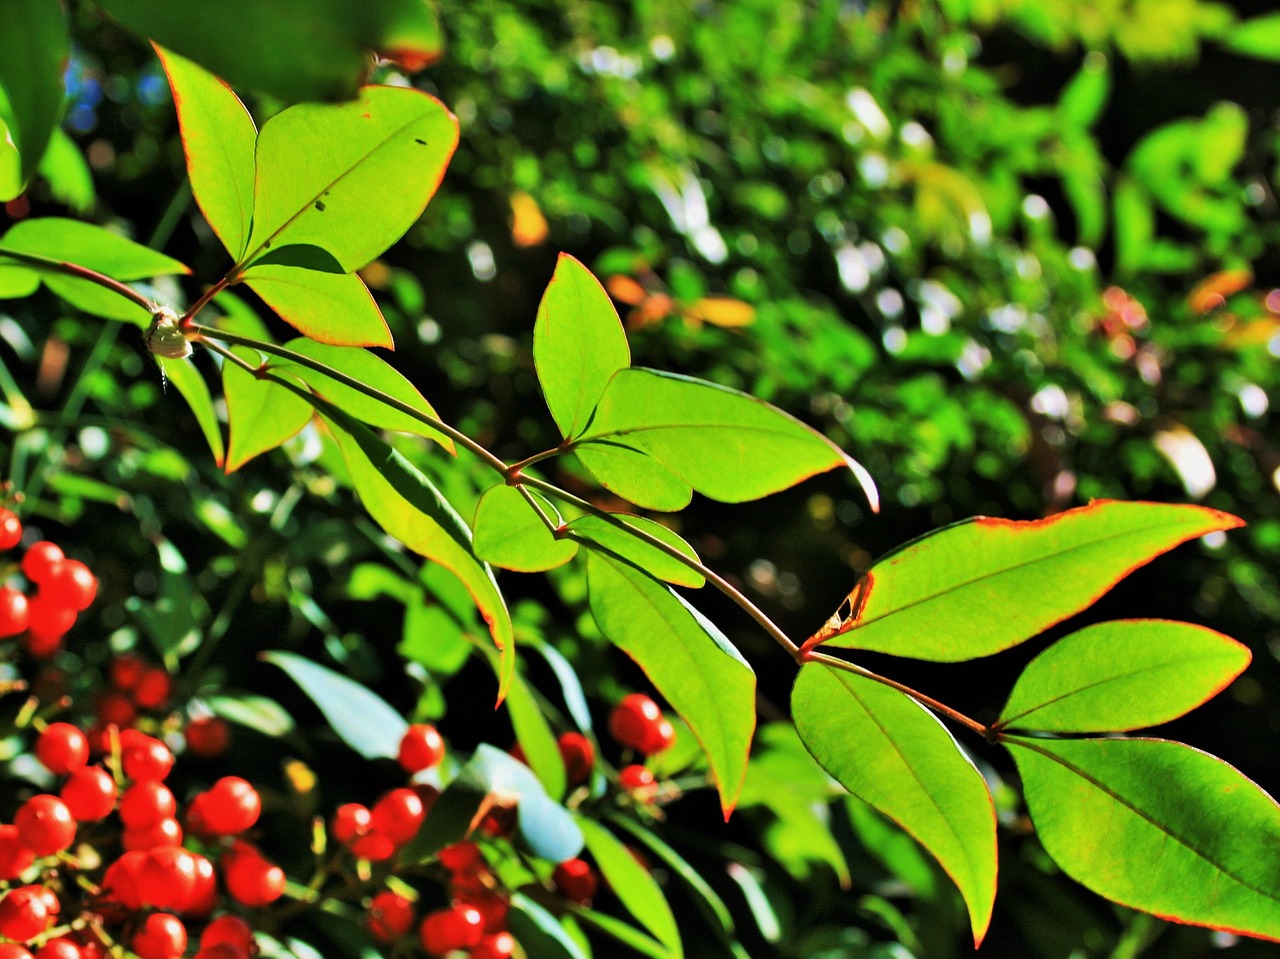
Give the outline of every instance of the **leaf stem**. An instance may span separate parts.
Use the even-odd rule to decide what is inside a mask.
[[[508,481],[512,482],[518,479],[525,469],[539,462],[559,455],[569,448],[569,441],[567,440],[558,446],[530,456],[510,466],[506,472]]]
[[[234,282],[229,273],[214,284],[201,295],[187,310],[180,319],[180,325],[183,330],[189,332],[196,329],[194,318],[216,295],[224,290]]]
[[[0,258],[8,258],[64,273],[95,283],[131,301],[149,313],[154,313],[156,306],[155,302],[127,285],[103,274],[78,264],[38,255],[5,248],[0,250]]]

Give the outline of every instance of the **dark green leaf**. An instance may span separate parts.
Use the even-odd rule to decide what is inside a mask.
[[[508,918],[509,929],[525,951],[529,959],[588,959],[588,954],[570,937],[552,914],[526,895],[517,892],[511,896]]]
[[[802,667],[793,689],[792,709],[797,731],[814,758],[850,792],[899,824],[933,855],[960,889],[968,908],[975,944],[980,944],[989,925],[996,888],[996,844],[994,803],[981,775],[936,717],[904,694],[869,679],[812,662]]]
[[[600,911],[580,906],[570,906],[572,914],[584,924],[591,926],[650,959],[671,959],[675,954],[659,943],[622,920]]]
[[[1095,892],[1117,902],[1173,920],[1280,941],[1280,877],[1274,852],[1280,848],[1280,805],[1226,762],[1177,742],[1149,739],[1034,740],[1010,737],[1006,742],[1018,766],[1029,811],[1043,846],[1066,873]]]
[[[519,489],[500,483],[487,490],[478,503],[474,523],[474,545],[477,556],[496,566],[522,572],[540,572],[558,567],[571,560],[578,553],[578,545],[570,539],[556,538]],[[549,519],[558,525],[562,520],[553,505],[535,491],[529,490]]]
[[[604,879],[626,909],[663,945],[670,956],[679,958],[683,955],[681,939],[674,917],[663,893],[651,874],[611,832],[598,822],[580,817],[578,823],[582,831],[587,849],[595,861]]]
[[[589,544],[595,544],[641,568],[654,577],[677,585],[698,588],[705,584],[705,577],[664,552],[605,519],[592,514],[574,518],[568,525],[569,531]],[[696,552],[678,534],[659,523],[645,517],[628,514],[614,513],[614,517],[627,526],[647,534],[672,546],[691,559],[698,560]]]
[[[0,83],[7,95],[11,131],[21,162],[11,182],[0,176],[0,201],[7,201],[20,194],[41,160],[62,115],[64,94],[62,76],[70,53],[66,24],[61,4],[56,0],[12,0],[4,8],[4,29],[0,31]]]

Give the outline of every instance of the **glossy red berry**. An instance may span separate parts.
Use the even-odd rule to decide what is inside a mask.
[[[76,611],[69,606],[61,605],[42,591],[34,597],[29,599],[27,608],[28,616],[27,631],[45,641],[59,638],[67,633],[76,622]]]
[[[372,830],[385,836],[397,845],[402,845],[412,839],[417,833],[423,822],[425,813],[421,800],[413,790],[405,788],[399,788],[390,791],[378,800],[371,811],[371,822]]]
[[[413,904],[411,900],[391,890],[383,890],[372,898],[366,917],[367,927],[375,938],[384,943],[390,943],[404,935],[412,928],[414,916]]]
[[[187,943],[187,934],[184,924],[175,916],[161,912],[149,915],[134,934],[131,943],[131,949],[142,959],[176,959],[185,952]]]
[[[474,882],[459,876],[449,885],[455,901],[474,907],[483,915],[485,933],[490,934],[500,932],[506,929],[506,921],[510,906],[509,901],[505,896],[489,888],[476,878]]]
[[[135,689],[147,667],[146,663],[139,657],[130,654],[126,654],[113,658],[108,670],[110,682],[118,690],[122,692],[130,692]]]
[[[21,568],[24,575],[33,583],[40,584],[48,580],[58,564],[65,558],[62,551],[56,544],[46,541],[40,541],[31,545],[25,553],[21,562]]]
[[[238,777],[224,777],[216,782],[207,792],[201,810],[204,830],[213,835],[236,835],[250,828],[256,823],[261,811],[261,800],[255,788],[247,781]]]
[[[122,833],[122,845],[126,851],[140,850],[145,852],[160,847],[175,847],[181,845],[183,838],[183,830],[177,819],[170,817],[161,820],[152,826],[137,828],[125,828]]]
[[[448,909],[435,911],[425,917],[420,927],[420,937],[423,948],[430,956],[439,957],[458,949],[470,949],[478,945],[484,934],[482,917],[479,911],[469,906],[461,905]]]
[[[138,909],[143,905],[138,885],[138,879],[142,865],[146,860],[147,853],[139,851],[129,851],[110,864],[106,870],[101,884],[104,895],[109,900],[131,910]]]
[[[595,750],[590,740],[580,733],[570,732],[560,736],[557,742],[566,772],[567,781],[571,786],[583,784],[589,779],[595,762]]]
[[[73,559],[65,559],[53,566],[45,580],[40,585],[40,594],[48,596],[50,600],[79,612],[88,608],[96,596],[98,585],[97,579],[85,564]]]
[[[22,527],[20,519],[12,511],[0,507],[0,551],[11,549],[21,541]]]
[[[13,825],[0,825],[0,880],[8,881],[17,878],[33,864],[36,855],[21,840],[17,827]]]
[[[0,902],[0,935],[18,942],[25,942],[44,932],[53,919],[44,891],[44,887],[31,885],[16,888],[8,892]]]
[[[437,729],[432,724],[416,724],[409,726],[399,745],[398,760],[401,766],[410,774],[438,765],[443,760],[445,753],[445,744]]]
[[[254,908],[264,906],[278,899],[283,893],[285,885],[285,876],[282,869],[261,856],[257,849],[247,843],[237,841],[224,855],[222,860],[223,876],[228,893],[240,904]]]
[[[160,909],[181,912],[186,911],[197,883],[198,873],[195,857],[187,851],[179,847],[168,846],[155,848],[149,851],[138,867],[136,875],[136,885],[139,897],[144,904]]]
[[[465,840],[441,849],[437,854],[438,860],[450,873],[455,874],[470,873],[485,865],[485,861],[477,843]]]
[[[102,725],[115,725],[121,729],[125,729],[132,726],[137,716],[137,708],[130,699],[118,692],[107,692],[98,696],[95,701],[95,714]]]
[[[674,743],[674,731],[669,721],[665,719],[656,703],[649,696],[639,693],[632,693],[623,698],[613,710],[609,718],[610,735],[621,745],[646,755],[658,753]]]
[[[65,775],[87,764],[89,754],[89,743],[83,732],[75,726],[68,723],[58,722],[47,726],[37,739],[35,746],[36,756],[45,767],[57,775]]]
[[[165,744],[156,738],[136,732],[126,740],[122,734],[122,764],[125,775],[136,781],[161,781],[165,779],[174,765],[175,759],[173,754]]]
[[[388,837],[379,832],[371,830],[355,839],[350,845],[350,850],[354,856],[374,862],[384,861],[391,858],[395,854],[396,844]]]
[[[61,788],[60,797],[78,822],[96,821],[105,818],[114,808],[117,791],[113,778],[101,766],[85,766],[73,771]]]
[[[79,944],[67,937],[60,937],[47,941],[36,953],[34,959],[83,959],[84,954]]]
[[[75,839],[76,821],[67,806],[59,797],[44,794],[32,797],[18,809],[14,820],[21,842],[33,851],[37,857],[51,855],[68,848]]]
[[[159,781],[141,781],[127,788],[121,796],[119,808],[119,816],[126,827],[133,829],[147,828],[155,825],[162,820],[173,817],[176,812],[176,801],[171,791]]]
[[[26,948],[16,943],[6,942],[0,944],[0,959],[33,959],[32,955]]]
[[[619,771],[618,779],[620,787],[625,791],[636,794],[636,798],[646,801],[656,789],[655,777],[651,771],[644,766],[632,764],[625,767]]]
[[[515,941],[509,932],[502,931],[494,934],[487,935],[471,950],[470,959],[511,959],[515,949]]]
[[[353,802],[337,807],[331,821],[331,830],[334,837],[338,842],[349,846],[358,838],[368,832],[371,824],[371,814],[369,808]]]
[[[2,587],[0,591],[0,638],[12,637],[24,632],[27,628],[29,620],[29,604],[26,595],[12,587]]]
[[[231,732],[229,724],[219,716],[204,716],[191,719],[184,730],[188,752],[203,758],[214,758],[225,753],[230,744]]]
[[[166,705],[172,692],[172,681],[169,674],[163,667],[151,666],[144,669],[132,691],[134,702],[143,709],[160,709]]]
[[[247,922],[240,917],[228,914],[220,916],[210,921],[200,938],[200,945],[203,950],[218,945],[228,945],[247,953],[252,952],[254,945],[253,931]]]
[[[189,900],[184,912],[192,916],[208,916],[213,910],[217,901],[217,881],[216,872],[211,861],[201,855],[192,853],[196,868],[196,880]]]
[[[552,878],[559,892],[566,898],[583,905],[590,903],[596,893],[598,886],[598,879],[592,867],[582,859],[575,858],[560,863],[555,870]]]

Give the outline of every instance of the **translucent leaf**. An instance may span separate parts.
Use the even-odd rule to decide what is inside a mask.
[[[500,484],[488,489],[478,502],[474,524],[474,546],[477,556],[496,566],[522,572],[540,572],[558,567],[572,559],[578,553],[578,545],[571,540],[555,537],[520,491],[514,487]],[[559,522],[559,515],[553,506],[537,493],[530,491],[553,522]]]
[[[58,217],[45,217],[23,220],[13,225],[0,240],[0,257],[7,250],[39,256],[55,262],[72,262],[120,281],[131,281],[162,275],[191,273],[186,266],[172,258],[103,228],[89,223]]]
[[[674,917],[663,893],[652,875],[608,829],[593,820],[579,817],[578,824],[582,830],[586,846],[612,891],[631,915],[638,921],[665,947],[672,957],[683,956],[681,939]]]
[[[255,456],[276,448],[298,433],[311,418],[314,410],[303,396],[268,378],[260,379],[228,361],[224,362],[222,370],[223,389],[227,410],[230,440],[225,469],[234,472]],[[257,352],[241,347],[234,347],[232,351],[254,365],[260,361]]]
[[[1192,624],[1160,620],[1128,620],[1096,624],[1062,638],[1032,660],[1019,677],[997,724],[1002,727],[1068,733],[1119,731],[1158,725],[1180,717],[1220,692],[1248,666],[1252,655],[1247,647],[1213,630]]]
[[[224,462],[226,453],[221,429],[208,386],[203,377],[188,360],[175,358],[156,357],[167,379],[185,400],[195,416],[202,433],[212,452],[216,463],[221,466]]]
[[[52,196],[78,214],[86,215],[93,209],[96,199],[92,172],[79,146],[60,127],[55,129],[37,171],[48,183]]]
[[[568,522],[568,530],[577,537],[604,548],[621,558],[643,569],[653,577],[678,585],[699,589],[706,582],[703,576],[661,550],[598,516],[586,515]],[[691,559],[698,560],[697,554],[689,544],[676,533],[661,524],[642,516],[614,513],[615,517],[627,526],[645,533],[674,547]]]
[[[1280,871],[1276,867],[1275,849],[1280,849],[1280,805],[1224,761],[1179,743],[1150,739],[1039,740],[1012,738],[1005,740],[1018,767],[1029,812],[1044,847],[1066,873],[1096,893],[1127,906],[1173,920],[1280,941]]]
[[[1224,45],[1232,51],[1265,60],[1280,61],[1280,12],[1274,12],[1243,21],[1230,28],[1224,39]]]
[[[510,682],[505,703],[517,742],[523,751],[525,764],[534,771],[550,798],[558,799],[564,794],[566,786],[566,771],[555,735],[543,714],[531,689],[517,669]],[[498,653],[491,648],[481,647],[494,666],[498,666]]]
[[[688,505],[692,497],[692,487],[682,478],[644,453],[619,444],[604,442],[582,444],[574,448],[574,453],[601,486],[618,496],[644,508],[666,512],[678,511]]]
[[[866,678],[813,663],[802,666],[792,692],[792,709],[797,731],[816,761],[853,794],[899,824],[937,859],[965,897],[976,945],[981,943],[989,924],[995,895],[997,863],[994,805],[983,778],[936,717],[902,693]]]
[[[363,281],[356,274],[332,273],[285,265],[256,265],[244,277],[244,282],[287,322],[309,337],[323,343],[344,346],[393,346],[391,335],[380,310]]]

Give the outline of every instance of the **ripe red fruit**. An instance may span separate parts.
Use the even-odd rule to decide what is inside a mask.
[[[138,878],[147,854],[140,851],[129,851],[109,865],[103,876],[102,887],[104,893],[110,901],[116,902],[129,909],[141,908],[142,902],[138,886]]]
[[[17,827],[13,825],[0,825],[0,880],[8,881],[16,878],[33,864],[36,855],[21,840]]]
[[[122,729],[131,727],[137,716],[137,710],[134,704],[125,696],[117,692],[107,692],[98,696],[95,702],[95,713],[100,723],[104,725],[114,725]]]
[[[11,549],[20,542],[22,534],[22,526],[18,516],[8,509],[0,508],[0,551]]]
[[[132,691],[135,704],[144,709],[159,709],[164,707],[168,701],[172,690],[172,681],[167,671],[159,666],[145,667]]]
[[[632,693],[623,698],[614,709],[609,718],[610,735],[621,745],[646,755],[658,753],[674,743],[674,731],[669,721],[665,719],[656,703],[649,696],[639,693]]]
[[[560,863],[555,870],[552,878],[559,892],[566,898],[583,905],[589,904],[598,889],[598,879],[592,867],[582,859],[575,858]]]
[[[65,775],[76,769],[86,765],[89,755],[89,743],[83,732],[75,726],[68,723],[58,722],[50,725],[40,734],[35,745],[36,756],[45,767],[57,775]]]
[[[594,745],[582,733],[570,732],[560,736],[557,743],[565,767],[568,784],[572,786],[580,785],[588,780],[594,767],[595,757]]]
[[[460,905],[448,909],[438,910],[427,915],[420,926],[420,936],[423,948],[431,956],[439,957],[458,949],[470,949],[478,945],[483,936],[483,919],[479,911],[470,906]]]
[[[46,942],[36,953],[34,959],[83,959],[83,952],[79,944],[70,939],[63,937],[59,937]]]
[[[184,911],[191,916],[207,916],[213,911],[217,900],[217,882],[216,873],[212,862],[202,855],[192,854],[196,867],[196,880],[188,903]]]
[[[487,935],[471,950],[470,959],[509,959],[514,953],[515,941],[510,933],[504,931]]]
[[[122,833],[122,845],[127,851],[140,850],[145,852],[160,847],[176,847],[181,845],[183,838],[183,830],[177,819],[170,817],[161,820],[152,826],[137,828],[125,828]]]
[[[17,810],[14,823],[18,830],[20,841],[39,857],[50,855],[68,848],[75,839],[76,821],[65,803],[56,796],[44,794],[32,797]]]
[[[33,959],[32,954],[25,948],[19,944],[6,942],[7,943],[0,943],[0,959]]]
[[[366,917],[366,924],[373,936],[381,942],[390,943],[407,933],[413,924],[413,904],[411,900],[391,890],[383,890],[372,898]]]
[[[194,959],[249,959],[249,953],[232,945],[224,943],[221,943],[201,948],[196,954]]]
[[[31,885],[16,888],[7,893],[0,901],[0,935],[18,942],[25,942],[42,933],[49,925],[53,917],[44,893],[44,887]]]
[[[385,836],[397,845],[402,845],[415,837],[425,817],[422,801],[412,789],[398,788],[387,793],[378,800],[371,811],[371,822],[372,830]]]
[[[59,604],[70,608],[78,612],[88,608],[96,596],[98,585],[97,579],[85,564],[73,559],[65,559],[53,566],[45,581],[41,583],[40,592]]]
[[[468,873],[474,871],[486,863],[477,844],[470,841],[461,841],[440,850],[437,855],[439,862],[452,874]]]
[[[121,736],[123,769],[126,776],[136,781],[161,781],[165,779],[175,763],[174,755],[164,743],[153,737],[131,731],[132,735],[126,740],[125,735]]]
[[[642,801],[648,801],[656,789],[655,778],[652,772],[644,766],[638,765],[628,765],[619,771],[619,785],[623,790],[636,794],[636,798]]]
[[[507,898],[477,881],[473,884],[456,880],[449,885],[455,901],[474,907],[481,913],[484,920],[484,930],[487,935],[505,930],[507,915],[509,911],[509,902]]]
[[[0,591],[0,638],[15,636],[25,631],[29,621],[29,605],[27,597],[20,591],[12,587],[2,587]]]
[[[203,950],[219,945],[228,945],[247,953],[253,950],[254,943],[252,927],[240,917],[227,914],[213,919],[206,927],[200,938],[200,945]]]
[[[353,802],[337,807],[331,821],[331,830],[335,839],[341,843],[350,846],[356,839],[365,834],[369,830],[371,823],[371,813],[367,807]]]
[[[61,788],[60,797],[78,822],[96,821],[105,818],[114,808],[117,791],[114,779],[100,766],[86,766],[73,771]]]
[[[224,777],[216,782],[207,792],[200,810],[205,831],[214,835],[236,835],[250,828],[256,823],[261,811],[261,800],[255,788],[244,779],[237,777]]]
[[[21,562],[21,568],[24,575],[33,583],[40,584],[49,579],[55,568],[64,558],[63,552],[56,544],[46,541],[40,541],[31,545],[25,553]]]
[[[267,860],[250,844],[238,841],[222,856],[223,877],[228,892],[237,902],[250,907],[264,906],[278,899],[283,893],[285,885],[285,876],[282,869]]]
[[[28,616],[27,629],[30,634],[45,642],[62,637],[69,631],[76,621],[76,611],[68,606],[62,605],[42,591],[28,600],[27,609]]]
[[[109,678],[112,685],[118,690],[124,692],[131,692],[137,685],[147,667],[145,662],[137,656],[126,654],[114,658],[109,667]]]
[[[120,817],[125,826],[134,829],[148,828],[157,824],[162,820],[173,817],[176,811],[176,801],[171,791],[159,781],[141,781],[127,788],[121,796],[119,810]]]
[[[198,878],[196,861],[193,855],[181,847],[157,847],[149,851],[138,867],[136,881],[138,895],[144,904],[164,910],[185,911],[192,898]]]
[[[153,913],[146,918],[133,936],[130,948],[142,959],[176,959],[182,955],[187,946],[187,934],[184,924],[175,916],[164,913]]]
[[[230,745],[231,733],[229,724],[218,716],[204,716],[191,719],[184,730],[188,751],[194,755],[204,758],[212,758],[222,755]]]
[[[410,774],[438,765],[443,760],[445,753],[445,743],[437,730],[432,724],[416,724],[409,726],[400,743],[397,762]]]
[[[350,845],[350,850],[354,856],[374,862],[384,861],[391,858],[395,854],[396,844],[389,838],[378,831],[369,831],[355,839]]]
[[[23,649],[27,656],[36,660],[44,660],[50,658],[63,648],[64,632],[44,633],[28,629],[30,630],[21,638]]]

